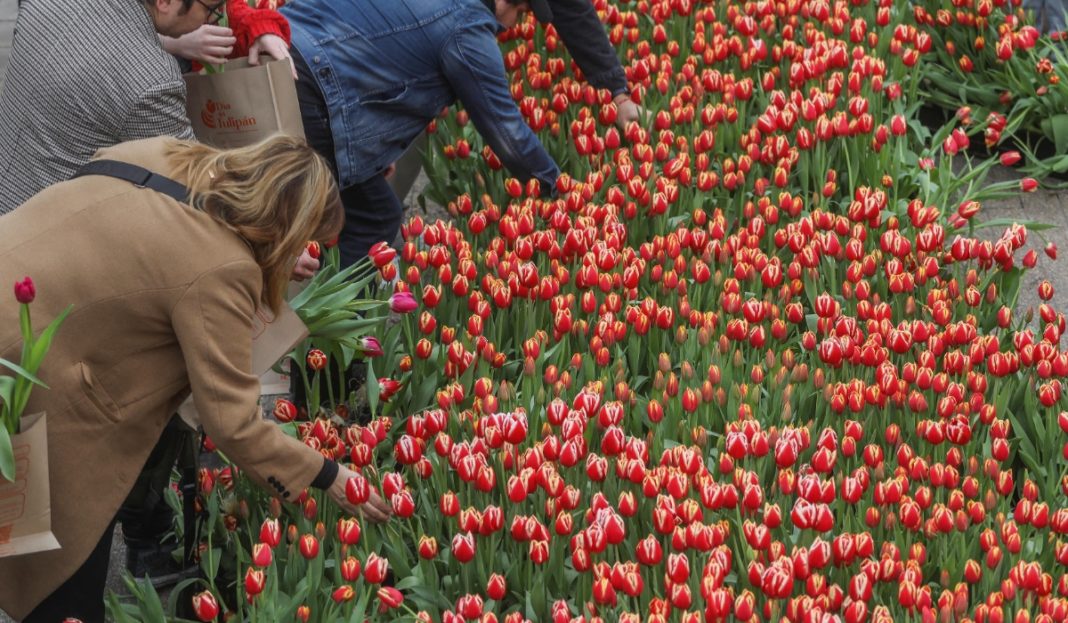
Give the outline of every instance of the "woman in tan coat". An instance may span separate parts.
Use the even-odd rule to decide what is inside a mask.
[[[335,238],[344,218],[329,166],[301,140],[276,136],[257,146],[225,151],[169,138],[147,139],[102,150],[97,157],[134,164],[184,185],[191,192],[188,204],[120,179],[91,174],[52,186],[0,220],[0,285],[31,275],[38,289],[33,314],[41,327],[72,303],[74,308],[61,328],[38,374],[52,389],[35,391],[25,413],[47,412],[52,529],[61,546],[59,550],[0,559],[0,607],[16,619],[59,621],[66,616],[102,621],[102,596],[114,517],[169,418],[191,389],[204,429],[222,451],[261,486],[289,501],[310,485],[324,489],[344,508],[381,522],[390,511],[377,497],[358,509],[347,502],[343,484],[352,473],[290,437],[260,416],[258,379],[251,374],[251,326],[257,306],[279,307],[294,261],[308,241]],[[0,304],[0,357],[16,361],[21,347],[17,304]]]

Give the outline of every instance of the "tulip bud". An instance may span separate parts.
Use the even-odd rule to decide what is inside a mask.
[[[1021,154],[1017,151],[1013,150],[1004,152],[1000,156],[1000,161],[1003,166],[1009,167],[1014,165],[1021,160]]]
[[[192,597],[192,605],[197,617],[204,622],[214,621],[219,613],[219,606],[213,594],[206,590],[197,594]]]
[[[319,543],[315,536],[311,534],[305,534],[300,537],[299,542],[299,549],[301,554],[305,559],[310,560],[316,558],[319,553]]]
[[[486,589],[486,596],[495,601],[500,601],[505,597],[507,589],[505,578],[501,575],[495,573],[490,576]]]
[[[265,587],[266,577],[262,570],[257,570],[250,566],[246,573],[244,583],[246,593],[250,600],[263,591]]]
[[[409,292],[396,292],[390,297],[389,302],[391,311],[395,313],[405,314],[415,310],[418,306],[418,303],[413,295]]]
[[[297,417],[298,411],[296,405],[292,402],[283,398],[278,398],[275,402],[275,406],[273,414],[276,420],[281,423],[287,423],[292,421]]]
[[[28,304],[34,301],[36,293],[34,284],[30,277],[26,276],[22,281],[16,281],[14,287],[15,298],[19,304]]]
[[[380,601],[381,607],[380,611],[398,608],[403,604],[404,600],[403,594],[394,587],[380,587],[376,593]]]
[[[271,546],[265,543],[258,543],[253,546],[251,556],[253,565],[257,567],[262,568],[269,566],[273,559]]]
[[[342,585],[335,590],[332,594],[332,598],[335,603],[341,603],[353,600],[355,596],[355,589],[349,585]]]
[[[309,350],[306,360],[308,367],[315,371],[321,371],[327,366],[327,355],[322,351],[314,348]]]

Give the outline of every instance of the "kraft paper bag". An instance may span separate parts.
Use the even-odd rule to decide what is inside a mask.
[[[263,373],[260,378],[261,388],[261,395],[265,396],[269,395],[288,394],[291,388],[290,382],[291,378],[288,372],[288,366],[284,366],[284,372],[279,372],[274,369],[272,363],[272,368]],[[291,300],[295,296],[306,287],[307,282],[303,282],[291,281],[289,285],[288,294],[287,298]]]
[[[187,111],[197,140],[221,148],[242,147],[256,143],[276,133],[304,137],[303,126],[291,66],[288,60],[271,61],[257,66],[249,66],[247,59],[237,59],[226,63],[218,73],[191,73],[184,75],[187,86]]]
[[[265,379],[274,379],[277,375],[270,369],[303,339],[308,335],[308,330],[299,317],[287,304],[284,303],[276,317],[272,317],[270,310],[259,310],[255,316],[252,331],[252,373],[261,377],[261,394],[288,392],[288,378],[284,390],[280,392],[263,384]],[[178,409],[179,416],[192,428],[198,428],[200,419],[191,395]]]
[[[0,477],[0,558],[56,549],[61,546],[51,531],[50,496],[48,464],[46,414],[40,413],[21,418],[21,432],[11,437],[16,465],[16,475],[14,483]]]

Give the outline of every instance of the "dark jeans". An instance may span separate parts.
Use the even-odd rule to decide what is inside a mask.
[[[178,458],[186,448],[185,444],[196,444],[196,432],[190,429],[178,416],[174,416],[164,429],[118,513],[118,520],[122,524],[124,539],[129,547],[150,547],[159,543],[165,534],[173,528],[175,514],[163,497],[165,490],[170,484],[172,471]]]
[[[114,526],[113,521],[107,528],[100,540],[85,562],[73,575],[42,602],[24,619],[22,623],[58,623],[69,617],[81,619],[85,623],[104,623],[105,617],[104,597]]]
[[[342,266],[348,266],[364,258],[371,246],[380,241],[392,244],[399,233],[404,207],[382,174],[374,177],[341,190],[341,198],[345,212],[345,223],[339,238],[339,248]],[[296,49],[290,49],[299,76],[297,91],[304,129],[308,143],[329,162],[337,177],[334,143],[327,107],[315,79],[307,65]]]

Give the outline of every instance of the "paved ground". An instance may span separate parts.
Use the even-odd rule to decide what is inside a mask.
[[[1034,193],[984,205],[980,213],[980,219],[1006,219],[1036,221],[1053,224],[1058,228],[1043,232],[1047,240],[1055,242],[1063,254],[1068,258],[1068,191],[1052,191],[1040,190]],[[1036,286],[1044,279],[1050,279],[1058,293],[1055,299],[1063,309],[1068,299],[1068,272],[1063,265],[1068,259],[1062,259],[1058,263],[1048,262],[1043,254],[1038,270],[1032,271],[1028,274],[1018,308],[1022,311],[1038,305]],[[10,55],[12,38],[17,7],[17,0],[0,0],[0,89],[4,88],[4,76]],[[124,563],[125,552],[120,535],[117,531],[108,582],[110,588],[119,589],[122,585],[120,576]],[[1014,179],[1020,177],[1013,171],[999,168],[991,176],[991,181]],[[1036,234],[1032,234],[1028,246],[1041,250],[1046,243]],[[412,207],[414,194],[425,185],[425,177],[417,182],[407,204]],[[989,229],[991,237],[999,235],[1002,229]],[[8,623],[9,619],[0,614],[0,623]]]

